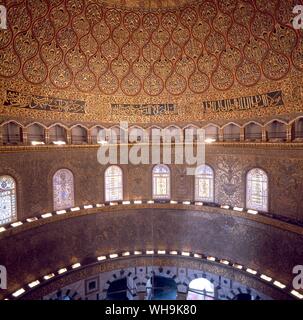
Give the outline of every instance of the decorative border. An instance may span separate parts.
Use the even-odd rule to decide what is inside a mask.
[[[95,260],[97,262],[89,263],[84,263],[78,262],[50,273],[25,285],[19,289],[6,295],[4,300],[33,299],[40,299],[44,296],[69,284],[103,272],[111,271],[116,269],[125,267],[125,263],[132,266],[136,265],[140,266],[145,265],[176,265],[190,263],[196,263],[195,269],[202,269],[203,265],[209,265],[213,274],[220,273],[220,268],[227,269],[231,273],[229,276],[232,280],[239,281],[238,277],[246,279],[252,278],[255,283],[260,283],[263,289],[263,291],[251,285],[249,285],[255,289],[267,294],[264,290],[269,289],[272,293],[276,290],[290,299],[303,299],[303,294],[297,291],[293,290],[291,284],[287,285],[282,283],[259,271],[254,270],[247,266],[241,265],[235,262],[224,260],[226,259],[210,256],[206,256],[200,253],[174,250],[138,250],[131,252],[110,253],[102,256],[92,258],[87,260],[91,261]],[[169,259],[172,262],[168,263]]]
[[[303,235],[303,225],[290,220],[288,221],[283,221],[282,217],[268,213],[264,213],[251,210],[244,210],[244,208],[232,207],[228,205],[223,205],[209,206],[203,202],[166,200],[125,200],[99,204],[79,206],[77,207],[45,213],[39,216],[27,218],[26,220],[13,222],[13,223],[0,227],[0,240],[6,237],[10,237],[26,231],[30,229],[39,227],[47,224],[88,215],[99,214],[106,212],[110,212],[121,211],[127,208],[135,210],[139,209],[171,209],[193,211],[199,211],[203,215],[203,209],[209,213],[228,215],[268,225],[286,231],[298,234],[299,235]]]

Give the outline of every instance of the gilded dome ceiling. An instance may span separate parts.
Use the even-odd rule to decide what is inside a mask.
[[[171,9],[180,8],[193,3],[196,2],[196,3],[200,1],[195,0],[103,0],[103,3],[110,6],[113,6],[121,8],[142,9],[146,10],[161,9]]]
[[[223,95],[230,97],[245,95],[249,96],[281,88],[284,80],[294,77],[302,81],[303,61],[303,31],[292,28],[292,1],[276,0],[258,0],[254,1],[228,0],[199,1],[177,0],[148,1],[136,0],[129,1],[119,0],[100,1],[58,0],[47,1],[21,0],[8,3],[8,29],[0,31],[0,82],[9,88],[16,87],[15,83],[29,84],[40,95],[38,88],[56,96],[67,95],[67,92],[77,93],[81,99],[86,94],[116,101],[129,98],[134,103],[155,99],[159,102],[170,102],[182,97],[196,97],[196,103],[213,99],[220,99]],[[130,8],[144,8],[149,2],[152,7],[159,6],[165,10],[135,10]],[[167,7],[176,7],[177,3],[180,8],[166,11]]]

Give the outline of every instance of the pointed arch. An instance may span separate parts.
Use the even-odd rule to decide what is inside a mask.
[[[226,141],[239,141],[240,139],[240,130],[241,126],[240,125],[233,122],[229,122],[231,123],[228,123],[223,126],[222,125],[223,133],[223,140]]]
[[[261,140],[262,138],[262,124],[261,126],[258,122],[252,121],[250,121],[243,125],[244,129],[244,134],[245,140],[255,141],[256,140]]]
[[[72,144],[83,144],[87,143],[88,135],[88,130],[85,126],[81,125],[77,124],[79,125],[75,125],[70,128],[71,132]]]
[[[2,124],[2,130],[3,142],[5,145],[8,144],[19,144],[23,142],[23,128],[25,127],[18,122],[16,121],[7,121]]]
[[[50,143],[59,142],[67,142],[67,127],[59,123],[55,123],[49,127],[49,141]]]

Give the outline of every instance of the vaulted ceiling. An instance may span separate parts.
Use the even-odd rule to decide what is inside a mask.
[[[292,27],[293,7],[292,1],[272,0],[243,1],[239,0],[196,1],[184,0],[157,0],[143,1],[107,0],[103,1],[55,0],[49,1],[20,0],[7,2],[8,16],[8,29],[0,32],[0,81],[2,89],[11,88],[43,95],[63,96],[76,97],[82,100],[92,100],[99,99],[98,105],[124,100],[129,103],[174,102],[184,104],[198,105],[202,101],[253,95],[281,89],[286,92],[286,104],[296,104],[292,99],[294,86],[302,82],[303,60],[303,45],[302,30],[296,30]],[[300,88],[298,95],[302,98]],[[2,98],[6,94],[1,92]]]
[[[111,6],[114,6],[122,8],[145,9],[145,10],[158,9],[169,9],[180,8],[198,1],[196,0],[103,0],[104,4]]]
[[[257,1],[256,6],[250,2],[226,1],[213,1],[187,7],[183,10],[159,12],[146,12],[110,9],[99,3],[76,1],[65,1],[57,0],[50,3],[44,1],[22,1],[8,8],[9,29],[5,32],[1,32],[0,75],[6,78],[22,78],[32,84],[47,84],[54,88],[64,89],[73,88],[81,91],[107,95],[122,93],[129,96],[144,94],[152,96],[164,93],[179,95],[185,92],[195,94],[205,93],[210,88],[224,91],[236,86],[251,87],[262,81],[271,80],[276,81],[284,78],[292,71],[302,71],[302,38],[290,25],[292,14],[291,8],[281,1]],[[139,0],[128,1],[108,0],[110,4],[123,4],[127,7],[139,7],[144,3]],[[155,6],[173,6],[178,3],[183,4],[189,1],[150,1]]]

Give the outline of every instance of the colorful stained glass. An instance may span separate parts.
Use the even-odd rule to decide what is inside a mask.
[[[156,199],[169,199],[170,197],[170,171],[168,167],[164,165],[158,165],[153,168],[153,174],[152,172],[153,178],[153,198]]]
[[[0,176],[0,225],[6,224],[16,220],[17,216],[16,199],[16,185],[15,181],[12,177],[4,175],[6,176]]]
[[[73,175],[71,171],[67,169],[61,169],[57,171],[53,177],[53,192],[54,210],[60,210],[70,208],[74,206],[74,180]]]
[[[116,201],[123,200],[123,174],[121,168],[117,166],[111,166],[106,169],[105,174],[105,201]]]
[[[263,170],[258,168],[254,168],[248,172],[247,177],[246,200],[246,204],[247,208],[259,211],[268,211],[268,179],[267,175]]]
[[[201,165],[196,169],[195,178],[195,200],[203,201],[208,202],[214,202],[214,173],[212,168],[206,165]]]

